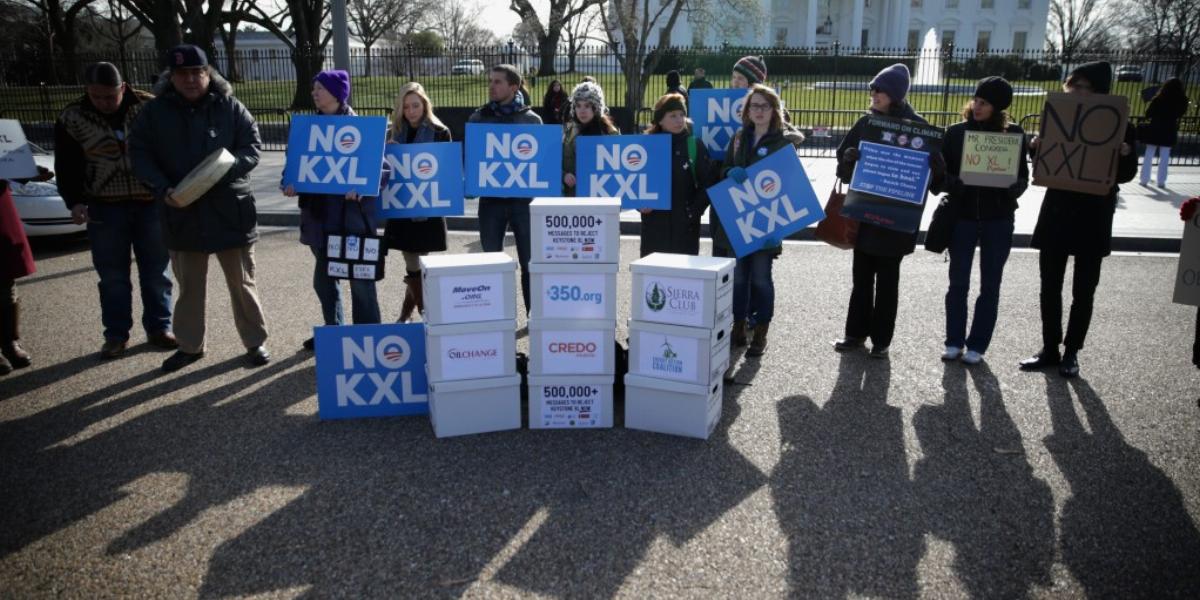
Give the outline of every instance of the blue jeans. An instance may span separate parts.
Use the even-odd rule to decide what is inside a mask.
[[[958,220],[955,224],[950,245],[949,288],[945,297],[946,323],[946,346],[960,348],[964,347],[982,354],[986,352],[990,344],[997,318],[1000,288],[1004,267],[1011,251],[1014,220],[1010,218],[980,221]],[[977,242],[980,248],[980,269],[981,289],[975,305],[975,313],[967,336],[968,302],[972,264]]]
[[[736,321],[749,321],[753,324],[767,324],[773,319],[775,292],[772,273],[773,262],[775,257],[773,251],[758,251],[738,259],[736,263],[733,288],[733,314]]]
[[[530,279],[528,268],[531,256],[531,248],[530,199],[505,199],[481,198],[479,202],[478,216],[481,247],[486,252],[502,252],[505,233],[510,225],[515,238],[520,269],[522,292],[526,313],[530,311]]]
[[[327,274],[328,262],[322,249],[310,247],[316,261],[313,276],[313,287],[321,304],[322,314],[325,325],[344,325],[342,294],[342,290],[339,279],[332,278]],[[377,294],[376,282],[367,280],[350,280],[353,323],[358,324],[380,324],[381,317]]]
[[[132,308],[131,249],[138,268],[138,278],[143,307],[142,326],[148,334],[170,330],[172,282],[168,275],[169,257],[164,241],[158,206],[153,202],[130,202],[108,203],[96,202],[89,205],[88,212],[90,221],[87,226],[91,247],[92,260],[100,279],[98,286],[100,295],[101,315],[105,339],[112,341],[128,341],[133,323]]]

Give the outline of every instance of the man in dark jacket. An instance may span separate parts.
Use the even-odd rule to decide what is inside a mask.
[[[527,315],[530,309],[530,278],[528,269],[531,253],[530,198],[517,198],[481,197],[479,203],[478,216],[482,249],[486,252],[503,252],[503,241],[506,230],[511,226],[516,242],[521,275],[522,294]],[[518,94],[522,77],[513,65],[500,64],[492,68],[489,75],[489,102],[471,115],[468,123],[491,123],[541,125],[542,119],[526,105]]]
[[[105,339],[100,352],[102,359],[117,358],[125,352],[133,324],[130,267],[131,249],[138,268],[138,277],[143,307],[142,324],[152,345],[173,350],[179,346],[170,330],[172,282],[168,276],[168,253],[164,243],[158,207],[151,193],[135,176],[126,143],[128,133],[142,106],[154,98],[149,94],[131,89],[112,63],[100,62],[89,65],[84,72],[85,94],[64,109],[55,125],[55,170],[58,174],[58,189],[77,224],[87,223],[93,263],[99,276],[100,306]]]
[[[694,78],[689,84],[687,90],[699,89],[710,89],[714,86],[706,79],[706,69],[698,67],[694,71]]]
[[[255,121],[246,108],[232,96],[232,87],[209,66],[205,53],[197,46],[183,45],[168,52],[169,73],[155,87],[158,97],[143,108],[135,124],[129,143],[136,174],[151,190],[163,211],[163,229],[179,291],[174,316],[174,327],[180,350],[162,364],[164,371],[173,372],[200,358],[205,350],[205,299],[209,255],[216,254],[231,292],[234,320],[251,364],[264,366],[270,357],[264,345],[268,332],[255,284],[253,245],[257,239],[255,203],[248,175],[258,164],[261,142]],[[166,202],[171,199],[176,185],[208,156],[222,147],[235,157],[234,165],[214,186],[194,202],[180,209]]]

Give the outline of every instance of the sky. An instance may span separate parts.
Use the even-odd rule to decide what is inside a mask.
[[[493,30],[502,41],[508,40],[514,27],[520,20],[517,14],[509,9],[510,3],[506,0],[477,0],[485,7],[481,19],[483,25]],[[549,0],[531,0],[531,3],[542,17],[544,23],[548,12]]]

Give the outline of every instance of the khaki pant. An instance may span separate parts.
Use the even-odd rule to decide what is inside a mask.
[[[181,351],[188,353],[204,352],[205,347],[207,274],[210,254],[201,252],[179,251],[170,251],[171,263],[178,287],[178,296],[173,315],[173,327]],[[254,253],[252,244],[215,253],[224,274],[230,294],[235,325],[246,349],[252,349],[263,344],[268,336],[263,310],[257,294],[254,276]]]

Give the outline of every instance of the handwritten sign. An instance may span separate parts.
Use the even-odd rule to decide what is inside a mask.
[[[871,115],[861,128],[860,158],[857,162],[841,214],[848,218],[907,233],[915,232],[919,226],[930,179],[929,154],[940,151],[944,134],[942,129],[926,124],[908,120]]]
[[[725,229],[736,256],[740,258],[765,247],[768,242],[780,242],[789,235],[823,219],[825,215],[809,179],[794,150],[789,146],[777,151],[746,169],[747,179],[739,184],[728,178],[708,189],[712,205]]]
[[[666,134],[650,135],[592,136],[576,138],[577,166],[579,187],[577,195],[583,197],[616,197],[621,199],[623,209],[652,209],[669,210],[671,206],[671,137]]]
[[[705,147],[712,159],[719,161],[724,158],[726,148],[742,124],[741,115],[748,91],[744,89],[696,89],[689,94],[689,115],[693,121],[693,134]]]
[[[468,195],[508,198],[522,198],[560,196],[562,184],[562,128],[556,125],[523,125],[467,123],[466,128],[466,186]]]
[[[370,197],[379,196],[387,121],[385,117],[336,116],[321,115],[299,115],[294,117],[290,128],[286,162],[283,177],[283,185],[291,185],[299,193],[341,195],[353,190],[362,196]]]
[[[963,151],[960,168],[960,177],[964,184],[985,187],[1006,188],[1017,181],[1020,163],[1023,159],[1022,145],[1024,136],[1020,134],[1001,133],[977,131],[967,131],[964,136]]]
[[[385,149],[385,160],[392,170],[392,177],[380,196],[381,208],[379,215],[386,218],[404,218],[463,215],[465,210],[462,168],[462,144],[457,142],[404,144],[388,144]]]
[[[38,173],[31,149],[27,141],[19,121],[8,119],[0,119],[0,178],[7,179],[14,179],[35,177]]]
[[[1200,306],[1200,210],[1186,225],[1182,239],[1173,302],[1181,304]]]
[[[1116,175],[1120,146],[1123,142],[1129,114],[1128,100],[1124,96],[1102,95],[1080,95],[1064,93],[1050,93],[1047,98],[1040,121],[1040,143],[1034,162],[1032,181],[1034,185],[1098,195],[1107,195],[1116,183]]]

